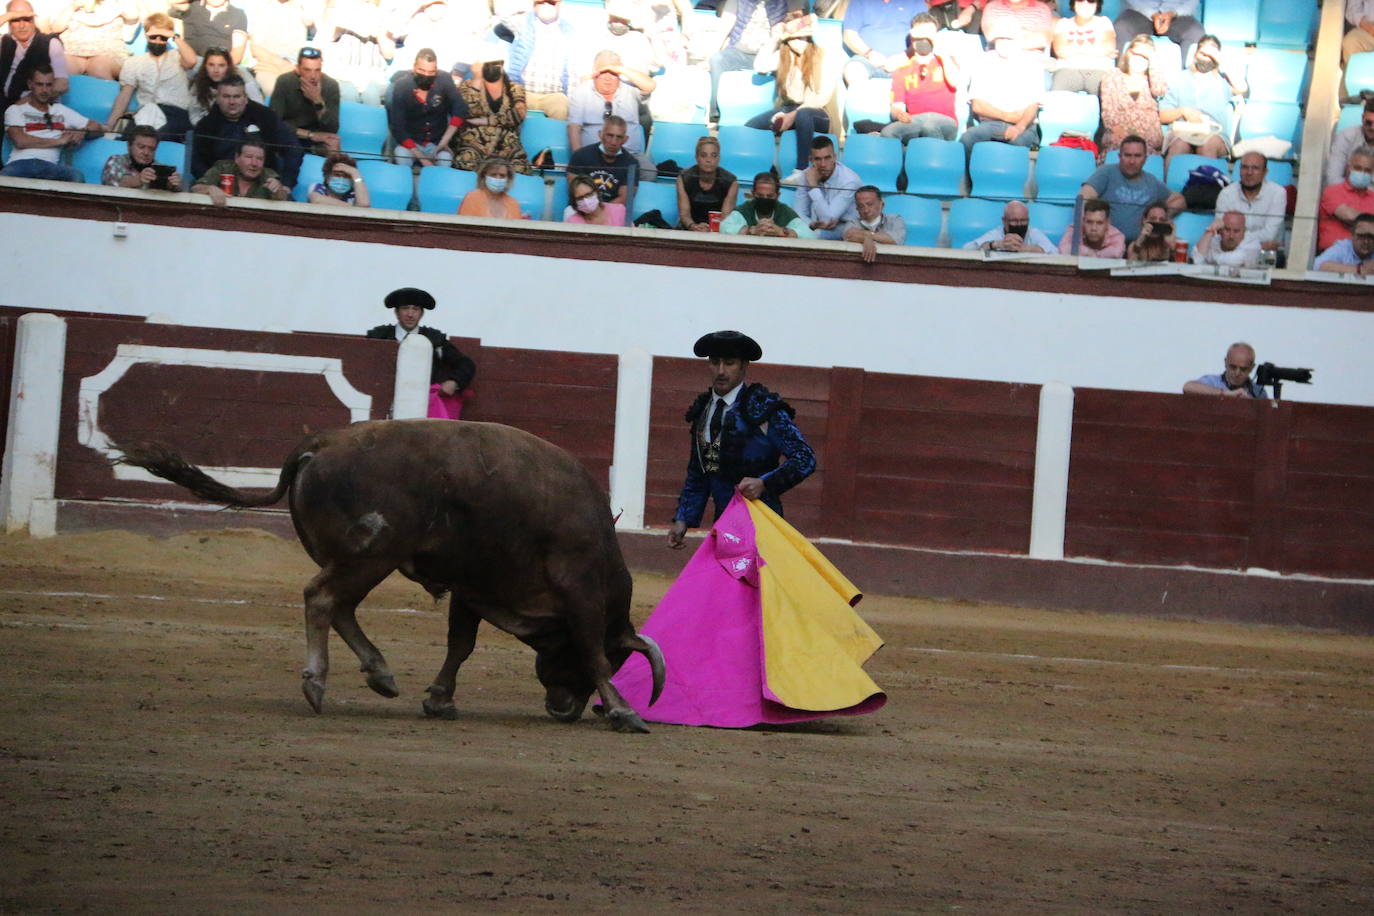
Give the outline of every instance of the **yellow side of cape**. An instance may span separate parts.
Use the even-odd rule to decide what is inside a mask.
[[[755,529],[757,549],[765,563],[760,570],[760,584],[766,685],[783,704],[799,710],[828,711],[848,708],[882,691],[860,667],[883,644],[879,636],[855,612],[850,604],[860,596],[858,589],[799,532],[759,500],[747,501]]]

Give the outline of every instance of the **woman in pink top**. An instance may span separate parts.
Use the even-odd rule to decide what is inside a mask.
[[[1150,36],[1136,36],[1122,52],[1118,68],[1107,72],[1101,81],[1099,89],[1102,129],[1102,137],[1098,147],[1104,153],[1119,148],[1121,141],[1133,134],[1145,139],[1148,155],[1162,152],[1163,137],[1157,100],[1166,93],[1167,83],[1152,66],[1154,47]]]
[[[1081,92],[1097,95],[1103,75],[1115,68],[1117,56],[1115,32],[1110,18],[1100,15],[1104,0],[1073,0],[1073,16],[1058,20],[1054,26],[1052,50],[1057,63],[1052,85],[1053,90]]]
[[[572,204],[565,212],[564,221],[570,223],[591,224],[609,226],[625,226],[626,210],[623,204],[602,202],[595,185],[586,175],[575,175],[569,178],[569,194]]]

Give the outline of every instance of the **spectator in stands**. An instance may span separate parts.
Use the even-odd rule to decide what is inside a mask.
[[[508,193],[513,177],[513,170],[505,160],[493,158],[484,161],[478,166],[475,189],[466,194],[458,209],[458,215],[497,219],[521,219],[522,215],[518,201]]]
[[[1139,136],[1146,142],[1148,155],[1162,153],[1164,141],[1158,101],[1167,91],[1167,83],[1153,63],[1154,45],[1149,36],[1136,36],[1122,52],[1117,67],[1103,75],[1099,88],[1102,127],[1100,149],[1104,152],[1119,148],[1122,141],[1128,136]]]
[[[1259,241],[1247,234],[1245,214],[1233,210],[1223,213],[1218,222],[1208,227],[1203,233],[1195,248],[1194,263],[1232,267],[1252,267],[1258,265],[1261,251]]]
[[[640,176],[645,180],[651,180],[656,174],[656,168],[646,155],[645,135],[640,122],[641,104],[656,87],[653,78],[623,66],[618,55],[610,51],[602,51],[595,57],[593,78],[577,86],[570,94],[568,132],[570,149],[577,149],[595,142],[607,114],[616,114],[627,122],[628,138],[623,149],[638,159]]]
[[[1111,205],[1110,221],[1129,241],[1133,241],[1140,233],[1143,214],[1147,206],[1156,201],[1163,201],[1171,216],[1180,212],[1187,206],[1182,195],[1171,191],[1163,182],[1143,170],[1147,149],[1145,141],[1137,136],[1130,136],[1121,141],[1119,162],[1105,164],[1097,169],[1080,188],[1080,196],[1086,199],[1104,199]]]
[[[288,199],[291,193],[290,186],[283,183],[275,171],[266,167],[267,149],[262,140],[249,138],[241,141],[233,158],[217,161],[199,178],[191,191],[209,196],[215,205],[224,206],[229,196],[280,201]],[[222,183],[229,183],[233,191],[226,192]]]
[[[798,185],[796,196],[796,211],[818,238],[836,240],[841,238],[841,223],[857,218],[857,211],[853,193],[864,185],[855,172],[838,161],[833,142],[829,137],[822,135],[813,138],[809,167],[791,174],[786,181]]]
[[[814,238],[814,233],[803,219],[791,208],[779,201],[778,178],[771,172],[761,172],[754,177],[752,198],[736,208],[723,219],[720,229],[722,233],[784,238]]]
[[[884,203],[879,190],[876,186],[866,185],[855,191],[856,218],[847,220],[840,226],[841,238],[846,241],[858,243],[862,246],[861,259],[866,263],[872,263],[876,260],[877,244],[904,245],[906,236],[906,226],[902,216],[884,213]]]
[[[1150,205],[1145,212],[1140,233],[1127,249],[1127,260],[1141,262],[1166,262],[1174,259],[1177,241],[1168,208],[1161,201]]]
[[[101,185],[135,189],[151,189],[181,191],[182,176],[173,166],[156,164],[155,160],[159,139],[158,130],[146,125],[136,125],[129,133],[127,144],[127,153],[114,155],[108,158],[102,170]]]
[[[365,180],[357,167],[356,161],[345,152],[335,151],[327,155],[321,169],[322,181],[313,185],[308,192],[308,203],[363,208],[370,208],[370,197]]]
[[[1351,273],[1363,276],[1374,275],[1374,214],[1365,213],[1356,218],[1351,238],[1340,240],[1320,254],[1314,264],[1315,269],[1328,272]]]
[[[931,4],[931,14],[936,14],[942,25],[951,30],[961,30],[968,34],[981,35],[981,21],[982,11],[988,0],[957,0],[957,4],[952,5],[952,0],[943,0],[943,2]]]
[[[1266,389],[1254,384],[1251,374],[1255,366],[1255,351],[1248,343],[1236,342],[1228,348],[1224,362],[1224,373],[1204,376],[1184,384],[1182,391],[1186,394],[1243,398],[1267,398]]]
[[[276,85],[280,77],[287,74],[300,75],[300,52],[308,38],[308,30],[315,25],[313,14],[308,10],[304,0],[259,0],[252,6],[251,27],[251,50],[254,61],[253,72],[264,93],[274,101],[278,92]],[[320,63],[319,48],[311,48],[315,53],[314,62]]]
[[[1267,160],[1259,152],[1249,152],[1242,156],[1239,163],[1239,180],[1228,185],[1220,191],[1216,204],[1217,212],[1238,211],[1245,215],[1247,238],[1254,238],[1263,250],[1276,251],[1281,250],[1284,231],[1284,220],[1287,207],[1287,193],[1283,187],[1267,180]]]
[[[1030,226],[1029,208],[1021,201],[1012,201],[1005,204],[1000,228],[994,228],[962,246],[967,250],[1033,253],[1055,253],[1057,249],[1053,242],[1040,230]]]
[[[1057,62],[1052,84],[1052,90],[1082,92],[1097,95],[1103,76],[1116,69],[1118,55],[1114,30],[1110,19],[1101,15],[1103,0],[1074,0],[1072,5],[1073,15],[1059,19],[1053,27],[1052,50]]]
[[[28,79],[37,67],[47,65],[53,69],[55,76],[55,87],[59,96],[68,90],[68,74],[65,51],[60,39],[53,35],[40,32],[36,26],[34,9],[27,0],[9,0],[0,19],[0,25],[8,27],[8,33],[0,37],[0,109],[0,113],[28,92]]]
[[[1039,0],[990,0],[983,7],[981,28],[989,47],[1009,40],[1016,49],[1024,51],[1043,52],[1051,46],[1054,29],[1055,14],[1052,8]]]
[[[267,151],[267,167],[278,171],[288,188],[295,183],[303,154],[292,131],[267,106],[248,100],[242,79],[237,76],[226,76],[219,84],[213,109],[195,125],[195,134],[191,152],[191,171],[193,175],[203,175],[214,163],[236,157],[240,142],[246,139],[257,139]]]
[[[598,143],[576,149],[570,157],[567,169],[568,176],[579,174],[588,176],[596,186],[603,202],[627,205],[631,189],[637,182],[637,160],[623,149],[628,133],[625,119],[617,115],[605,117]]]
[[[730,214],[736,206],[739,188],[736,175],[719,167],[721,151],[719,141],[712,137],[700,137],[696,143],[694,164],[681,172],[677,180],[677,192],[680,226],[689,231],[711,232],[710,217],[711,212],[719,213],[722,219]]]
[[[774,27],[769,39],[756,57],[754,68],[759,73],[771,73],[775,76],[776,96],[774,105],[770,110],[754,116],[746,123],[748,127],[780,133],[795,131],[796,169],[805,169],[809,159],[810,143],[815,134],[829,132],[831,124],[827,108],[835,94],[836,83],[826,62],[825,53],[814,41],[815,17],[795,10],[778,26]]]
[[[195,53],[185,41],[176,41],[174,23],[168,15],[159,12],[148,15],[143,24],[147,53],[126,60],[119,76],[121,87],[106,122],[106,131],[112,131],[127,111],[131,100],[136,98],[139,106],[134,118],[135,123],[158,129],[163,137],[180,141],[191,128],[189,110],[192,102],[187,75],[196,65]],[[173,40],[177,45],[175,53],[167,54]]]
[[[660,70],[661,63],[650,40],[640,28],[642,16],[651,10],[642,7],[633,0],[607,0],[605,6],[606,30],[597,32],[594,38],[587,39],[593,56],[592,69],[586,72],[595,75],[595,55],[603,51],[614,52],[626,68],[648,75]]]
[[[970,158],[976,142],[996,140],[1026,147],[1036,147],[1041,139],[1035,121],[1039,110],[1044,82],[1044,70],[1041,55],[1018,50],[1014,41],[1003,38],[997,42],[995,48],[983,55],[979,66],[974,70],[969,87],[970,109],[977,123],[964,131],[960,138]]]
[[[391,136],[396,142],[394,157],[401,164],[417,163],[421,166],[450,165],[454,156],[450,144],[468,111],[450,74],[438,70],[436,54],[425,47],[417,52],[411,70],[394,78],[386,105]]]
[[[74,167],[60,163],[61,152],[66,147],[77,147],[90,136],[102,134],[105,128],[100,122],[90,119],[59,102],[54,69],[51,64],[39,64],[30,68],[27,97],[6,108],[4,115],[5,134],[14,148],[8,162],[0,174],[5,177],[42,179],[82,183],[85,179],[81,172]]]
[[[182,35],[199,57],[205,57],[212,48],[226,50],[232,63],[236,66],[242,63],[248,44],[248,27],[247,16],[243,9],[233,5],[227,0],[195,0],[180,10],[173,8],[172,17],[181,19],[183,23]]]
[[[1175,154],[1195,152],[1200,155],[1219,158],[1229,156],[1232,129],[1231,100],[1244,94],[1248,90],[1243,80],[1221,70],[1221,42],[1211,35],[1202,38],[1197,44],[1193,62],[1188,70],[1171,78],[1166,94],[1160,104],[1160,121],[1171,126],[1165,153],[1166,166]]]
[[[688,63],[687,35],[684,24],[692,14],[692,3],[688,0],[629,0],[628,6],[638,11],[637,17],[630,21],[632,28],[642,30],[650,42],[653,58],[665,70],[672,71],[685,67]],[[628,56],[622,51],[622,57],[629,60]]]
[[[297,55],[295,68],[275,77],[275,89],[271,96],[270,108],[293,132],[298,144],[304,149],[322,156],[339,149],[341,94],[338,81],[323,73],[321,52],[315,47],[301,47]]]
[[[323,49],[332,73],[338,78],[350,80],[361,88],[378,82],[376,75],[385,71],[395,56],[396,46],[387,29],[387,16],[379,0],[333,0],[326,7],[321,23],[317,24],[315,40],[324,44]]]
[[[1110,221],[1110,205],[1102,199],[1084,200],[1082,211],[1083,228],[1081,237],[1077,239],[1077,254],[1081,257],[1120,259],[1126,256],[1126,238]],[[1073,254],[1077,227],[1071,223],[1062,236],[1057,249],[1060,254]]]
[[[881,129],[882,136],[897,138],[903,141],[924,137],[954,140],[958,130],[955,108],[957,90],[962,82],[955,60],[935,54],[935,41],[938,30],[937,19],[927,12],[913,17],[907,41],[910,59],[893,73],[890,93],[892,122]]]
[[[1339,241],[1349,238],[1356,219],[1362,214],[1374,213],[1374,192],[1371,188],[1371,178],[1374,174],[1374,148],[1362,147],[1350,155],[1345,180],[1325,188],[1321,196],[1318,213],[1318,251],[1325,251]]]
[[[221,48],[211,48],[204,56],[199,68],[193,75],[190,88],[191,98],[189,118],[193,126],[213,110],[220,83],[227,77],[234,77],[242,81],[248,99],[259,104],[266,104],[261,90],[250,74],[236,67],[225,50]]]
[[[1347,65],[1353,54],[1374,52],[1374,0],[1345,0],[1345,18],[1349,28],[1342,41],[1342,66]]]
[[[1337,133],[1333,139],[1326,169],[1324,184],[1329,185],[1338,184],[1345,179],[1350,155],[1356,150],[1362,147],[1374,147],[1374,98],[1370,98],[1365,103],[1360,123],[1349,127]]]
[[[709,58],[710,88],[708,120],[719,121],[718,90],[721,76],[725,71],[752,70],[758,53],[768,41],[771,29],[780,23],[790,10],[804,9],[805,5],[801,0],[726,0],[720,14],[722,41],[721,47]],[[851,0],[851,11],[855,0]]]
[[[487,24],[488,7],[484,2],[479,8],[471,3],[450,3],[445,0],[413,0],[408,4],[395,6],[397,14],[388,30],[389,35],[399,46],[391,62],[392,69],[410,68],[418,48],[434,49],[440,70],[455,75],[479,63],[472,59]]]
[[[1196,16],[1200,0],[1123,0],[1122,8],[1114,23],[1118,46],[1123,49],[1137,35],[1154,35],[1167,37],[1179,46],[1181,51],[1181,61],[1187,61],[1189,50],[1204,37],[1204,28]]]
[[[61,37],[65,50],[68,74],[87,75],[104,80],[118,80],[123,62],[130,55],[124,39],[125,26],[135,26],[138,21],[138,6],[130,0],[85,0],[60,7],[50,19],[52,32]]]
[[[427,339],[432,346],[431,393],[428,417],[458,419],[461,414],[461,393],[471,384],[476,372],[475,362],[457,349],[443,332],[420,324],[424,311],[433,310],[436,304],[434,297],[424,290],[413,288],[403,288],[392,291],[385,297],[385,307],[394,310],[396,323],[377,326],[367,331],[365,337],[373,339],[404,341],[411,333],[418,333]]]
[[[845,46],[853,55],[844,68],[845,85],[853,85],[871,78],[888,78],[907,62],[906,46],[908,33],[914,16],[927,11],[928,4],[919,0],[850,0],[843,20],[842,37]]]
[[[530,173],[528,155],[521,144],[520,128],[527,115],[525,88],[510,79],[504,68],[506,44],[500,43],[485,46],[474,54],[474,77],[459,85],[460,95],[467,110],[467,116],[457,135],[455,167],[474,171],[484,158],[493,157],[505,159],[516,172]]]
[[[573,24],[559,16],[560,0],[538,0],[526,19],[524,27],[512,45],[507,69],[512,79],[524,87],[527,103],[532,108],[544,111],[548,117],[567,121],[569,115],[569,97],[573,56],[576,52]]]
[[[624,226],[626,221],[626,207],[619,203],[607,203],[603,201],[593,180],[585,175],[573,175],[568,182],[571,204],[564,214],[564,222],[601,225],[606,226]]]

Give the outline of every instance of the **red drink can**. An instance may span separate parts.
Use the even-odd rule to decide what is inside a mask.
[[[1180,263],[1187,263],[1188,259],[1188,243],[1184,240],[1175,240],[1174,261]]]
[[[722,211],[708,211],[708,222],[711,232],[719,232],[722,218]]]
[[[233,174],[221,174],[219,181],[221,190],[227,195],[231,196],[235,196],[237,177]]]

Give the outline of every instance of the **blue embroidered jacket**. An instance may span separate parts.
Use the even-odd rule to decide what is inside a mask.
[[[742,389],[734,405],[724,413],[720,445],[720,469],[716,474],[705,471],[701,441],[701,425],[708,422],[707,411],[712,396],[710,390],[701,394],[686,413],[691,442],[686,478],[674,519],[694,528],[701,523],[708,497],[715,502],[717,519],[730,502],[736,486],[745,477],[757,477],[766,484],[762,501],[781,515],[782,507],[780,496],[814,472],[816,465],[814,452],[793,422],[794,410],[781,397],[759,384],[749,384]]]

